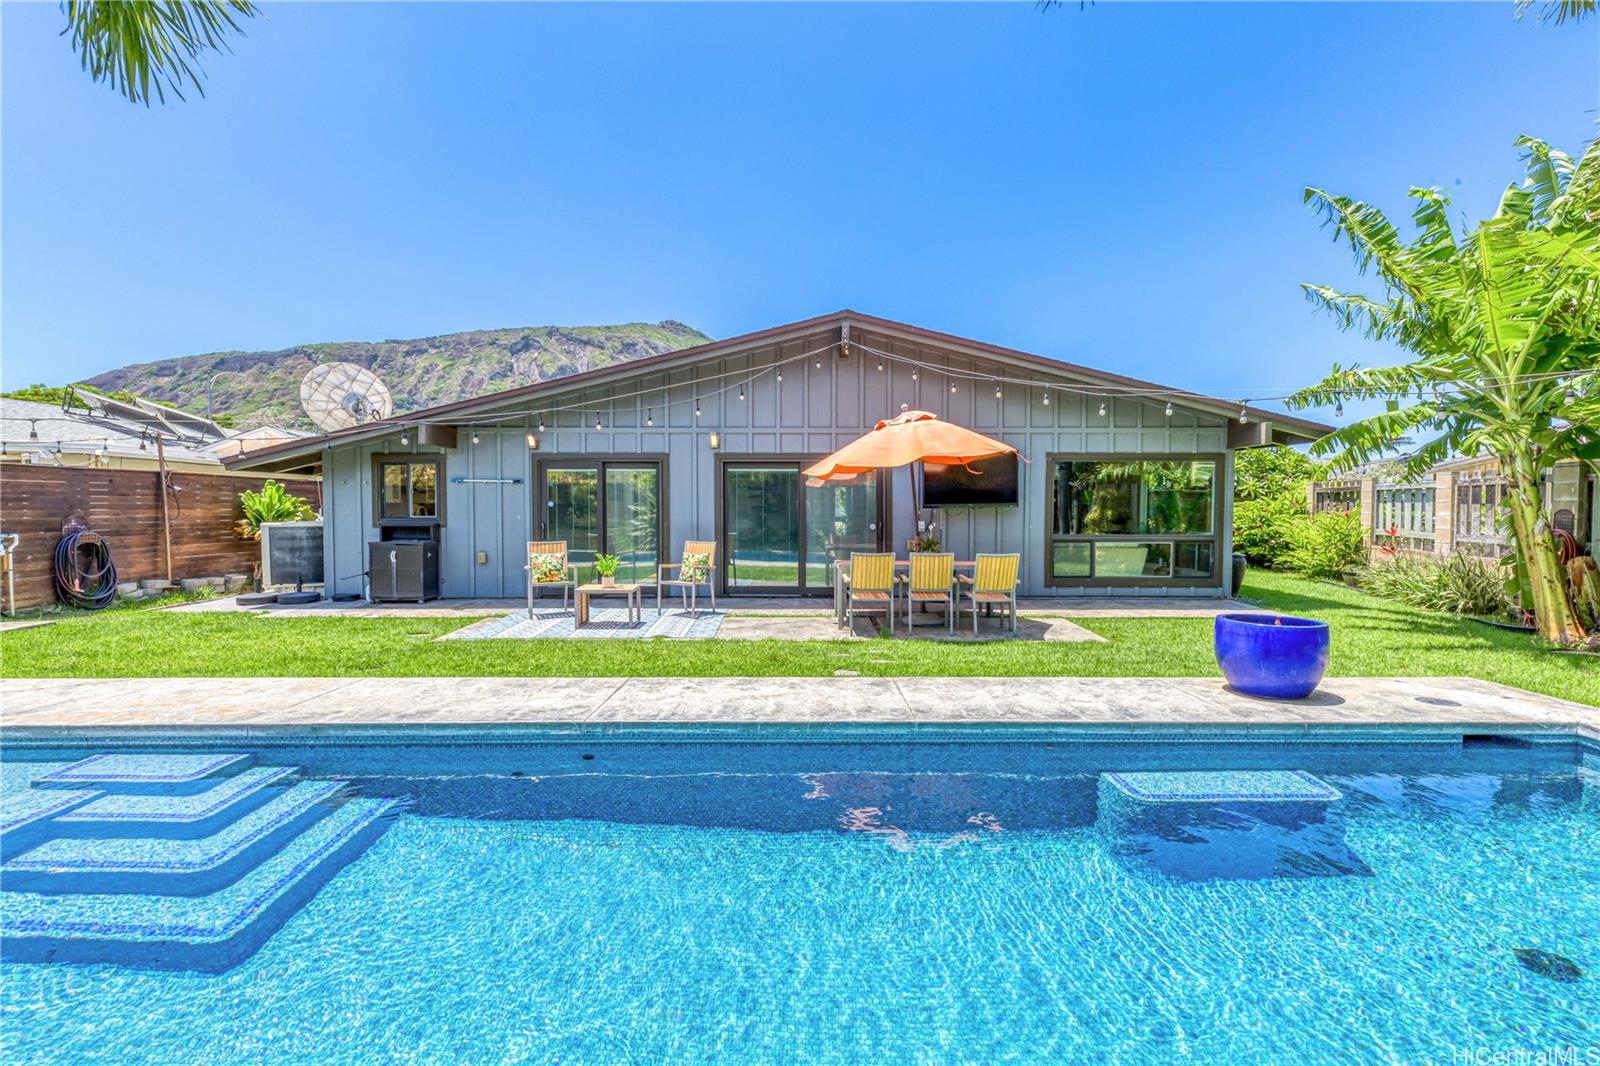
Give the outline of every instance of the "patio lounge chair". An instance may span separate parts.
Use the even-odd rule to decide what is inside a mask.
[[[907,586],[906,616],[908,635],[913,633],[914,613],[919,605],[939,604],[944,610],[948,631],[953,632],[956,603],[954,553],[910,552],[909,574],[900,578]]]
[[[680,562],[659,564],[656,587],[658,615],[662,605],[662,591],[664,587],[678,587],[682,593],[685,607],[697,616],[698,612],[697,599],[698,586],[704,585],[708,589],[712,610],[716,611],[715,594],[715,571],[716,543],[712,541],[686,541]],[[669,571],[677,571],[677,577],[667,577]]]
[[[850,557],[849,566],[842,576],[846,598],[844,613],[846,625],[854,614],[885,614],[885,626],[892,632],[895,577],[895,559],[893,553],[870,553],[856,552]]]
[[[973,612],[974,636],[978,634],[978,615],[981,608],[988,610],[999,604],[1008,605],[1013,635],[1017,632],[1017,593],[1020,556],[1016,554],[977,554],[975,558],[975,574],[970,578],[961,576],[963,611],[969,603]]]
[[[533,619],[533,608],[536,589],[553,588],[558,587],[562,589],[562,610],[568,609],[568,596],[576,585],[567,557],[567,545],[565,541],[528,542],[528,564],[524,567],[528,574],[528,618]]]

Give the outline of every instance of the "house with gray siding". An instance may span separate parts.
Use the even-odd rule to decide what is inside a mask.
[[[365,594],[371,542],[418,536],[438,541],[441,594],[447,597],[517,597],[525,594],[528,541],[564,539],[585,580],[596,552],[621,556],[619,578],[652,581],[657,561],[676,561],[687,539],[717,542],[719,595],[829,594],[833,562],[857,550],[904,550],[920,522],[934,522],[946,548],[961,558],[994,551],[1021,553],[1023,595],[1222,594],[1230,580],[1233,453],[1242,448],[1307,442],[1329,430],[1308,420],[853,312],[842,311],[717,342],[503,391],[256,451],[227,464],[243,471],[321,474],[328,594]],[[971,480],[1016,478],[998,494],[1015,502],[928,503],[951,498],[931,490],[936,472],[906,467],[842,484],[807,486],[803,468],[904,410],[923,410],[1016,446],[1025,462],[961,472]]]

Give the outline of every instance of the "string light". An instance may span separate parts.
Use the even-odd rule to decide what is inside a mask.
[[[701,408],[699,398],[695,398],[694,417],[698,418],[701,417]]]
[[[646,425],[649,427],[653,427],[655,423],[653,417],[653,409],[647,409],[647,414]]]
[[[1044,406],[1049,406],[1051,402],[1049,390],[1049,385],[1044,386],[1042,402]]]
[[[1335,418],[1342,418],[1343,412],[1342,403],[1342,399],[1337,399],[1334,411]]]
[[[884,370],[884,366],[883,361],[879,358],[876,368],[878,372],[882,372]]]
[[[1174,408],[1172,403],[1169,400],[1165,405],[1164,416],[1169,419],[1172,417]]]
[[[916,382],[919,378],[919,371],[914,367],[911,373],[911,379]]]
[[[598,432],[604,429],[600,412],[596,411],[595,428]]]
[[[994,395],[997,400],[1002,399],[1002,388],[997,382],[994,389]]]
[[[776,381],[781,384],[783,377],[782,371],[783,370],[779,369],[776,374]]]
[[[1241,425],[1248,423],[1248,416],[1247,409],[1248,399],[1241,404],[1238,420]]]
[[[471,441],[473,445],[478,445],[480,442],[480,437],[479,433],[475,430],[471,437]]]
[[[815,361],[815,368],[819,370],[822,368],[822,363],[819,356]]]
[[[738,395],[738,399],[741,401],[746,401],[746,394],[745,387],[741,384]]]
[[[955,394],[957,391],[957,386],[955,382],[951,382],[949,388],[950,394]]]
[[[543,434],[546,430],[546,424],[543,416],[541,415],[538,425],[538,431]]]
[[[400,443],[402,446],[409,445],[409,435],[403,431],[400,437]]]
[[[1099,417],[1105,417],[1107,414],[1107,404],[1103,401],[1099,403],[1098,411]]]

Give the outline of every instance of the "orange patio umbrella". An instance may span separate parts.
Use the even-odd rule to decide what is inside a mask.
[[[899,467],[921,462],[963,466],[971,470],[971,463],[996,456],[1021,453],[1015,447],[946,421],[929,412],[908,410],[891,419],[879,421],[871,431],[805,470],[809,485],[848,481],[865,472]]]

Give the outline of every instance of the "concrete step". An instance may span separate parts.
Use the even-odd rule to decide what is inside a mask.
[[[240,879],[212,894],[195,897],[84,894],[63,896],[14,891],[9,881],[0,896],[0,952],[8,962],[112,963],[147,968],[223,971],[246,959],[333,876],[380,836],[403,805],[400,801],[355,798],[342,803]]]
[[[142,836],[180,838],[209,836],[268,800],[292,783],[299,770],[294,767],[251,767],[232,777],[206,779],[217,782],[204,792],[180,795],[96,794],[101,797],[66,811],[52,820],[56,835],[79,837],[108,836]]]
[[[106,753],[93,756],[34,778],[34,788],[93,788],[117,793],[171,795],[206,791],[216,783],[207,779],[241,771],[250,765],[253,757],[247,754],[225,753],[163,754],[158,753]]]
[[[1332,803],[1342,798],[1338,791],[1305,771],[1274,770],[1122,772],[1104,774],[1102,778],[1129,800],[1140,803]]]
[[[52,838],[0,865],[0,877],[6,890],[54,893],[136,893],[166,895],[201,895],[234,882],[300,832],[331,811],[346,789],[345,781],[308,781],[299,783],[210,836],[192,840],[140,837]]]

